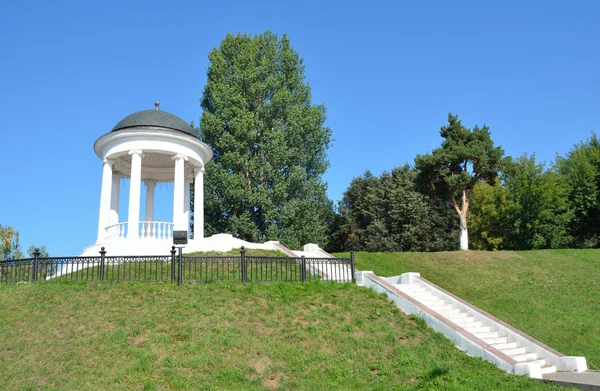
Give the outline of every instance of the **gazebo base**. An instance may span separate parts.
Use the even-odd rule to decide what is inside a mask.
[[[142,239],[120,238],[109,238],[83,249],[81,256],[97,256],[102,246],[105,247],[108,256],[133,256],[138,255],[142,256],[155,255],[170,255],[171,248],[173,245],[171,239]],[[243,246],[248,249],[253,249],[276,250],[281,251],[285,248],[275,241],[270,241],[263,243],[253,243],[235,238],[230,234],[217,234],[210,237],[199,239],[190,239],[188,243],[183,250],[184,253],[214,251],[225,252]]]

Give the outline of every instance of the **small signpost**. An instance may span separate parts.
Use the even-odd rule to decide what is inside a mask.
[[[182,284],[182,250],[188,242],[188,231],[173,231],[173,243],[178,249],[178,284],[181,288]]]

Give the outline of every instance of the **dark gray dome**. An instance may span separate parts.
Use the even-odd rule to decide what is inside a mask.
[[[160,127],[183,132],[191,135],[195,137],[198,137],[193,129],[184,121],[178,117],[170,113],[159,110],[143,110],[130,114],[115,125],[115,127],[110,131],[116,131],[133,127],[141,127],[145,126]]]

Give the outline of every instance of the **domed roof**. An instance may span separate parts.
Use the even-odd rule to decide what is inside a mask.
[[[198,137],[194,130],[184,121],[178,117],[170,113],[164,111],[158,110],[158,105],[156,105],[157,109],[153,110],[145,110],[136,112],[129,115],[117,123],[111,131],[116,131],[133,127],[143,127],[145,126],[160,127],[172,130],[180,131],[191,135],[195,137]]]

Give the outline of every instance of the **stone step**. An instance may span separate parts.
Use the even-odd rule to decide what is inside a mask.
[[[482,327],[463,327],[464,329],[472,334],[481,333],[487,333],[491,331],[491,328],[488,326],[484,326]]]
[[[424,304],[430,304],[445,305],[446,303],[445,301],[438,298],[438,297],[430,296],[432,297],[422,298],[415,297],[417,300]]]
[[[478,322],[471,322],[458,325],[466,330],[484,327],[486,326],[482,326],[481,322],[477,321]],[[480,331],[482,332],[486,331],[484,330]],[[488,329],[487,331],[489,331]]]
[[[508,342],[506,343],[501,343],[489,344],[493,347],[499,350],[515,348],[517,347],[517,343],[515,342]]]
[[[446,318],[449,319],[452,317],[454,318],[457,317],[464,317],[467,315],[463,313],[464,315],[461,314],[459,309],[452,308],[450,309],[445,309],[438,311],[438,312]]]
[[[524,354],[526,353],[526,348],[522,347],[515,347],[517,348],[500,349],[503,353],[509,356]]]
[[[402,291],[407,292],[426,292],[427,290],[426,288],[412,284],[393,284],[394,286]]]
[[[553,373],[557,371],[556,366],[552,365],[547,365],[549,366],[544,366],[540,369],[542,369],[542,374],[544,374]]]
[[[537,355],[534,353],[524,353],[526,354],[508,355],[512,358],[518,362],[525,362],[532,361],[537,359]]]
[[[457,324],[458,325],[464,325],[475,322],[473,317],[470,317],[466,316],[464,317],[449,317],[449,320]]]
[[[485,340],[485,339],[498,338],[500,337],[498,332],[483,332],[481,333],[472,333],[474,336],[480,339]]]
[[[546,366],[546,362],[545,359],[534,359],[536,360],[526,361],[529,363],[540,365],[541,367]]]
[[[440,300],[439,297],[432,295],[428,294],[424,294],[412,295],[408,295],[418,301],[423,301]]]
[[[508,343],[508,338],[506,337],[485,337],[483,338],[479,338],[481,339],[485,342],[491,345],[496,344]]]
[[[428,307],[437,312],[441,313],[444,311],[449,311],[453,309],[451,305],[428,305]]]

